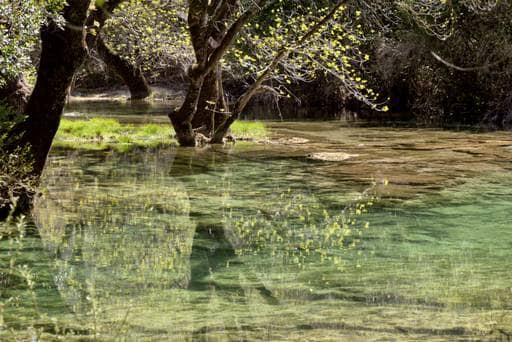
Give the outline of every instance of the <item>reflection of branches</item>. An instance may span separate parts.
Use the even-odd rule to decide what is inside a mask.
[[[296,194],[289,192],[281,194],[272,201],[252,215],[242,215],[229,211],[224,214],[225,225],[231,242],[240,256],[258,254],[272,258],[274,264],[278,259],[284,265],[289,264],[294,265],[300,269],[304,269],[307,264],[327,261],[342,269],[345,262],[342,256],[343,252],[359,248],[365,231],[369,228],[369,224],[362,219],[377,198],[376,184],[361,194],[360,198],[349,204],[340,212],[330,213],[322,207],[315,197]]]
[[[230,232],[224,222],[222,206],[225,202],[221,202],[218,209],[211,207],[206,219],[198,218],[194,235],[191,244],[190,262],[191,266],[191,277],[187,288],[198,291],[222,291],[232,293],[240,293],[255,289],[268,304],[276,304],[277,300],[270,290],[259,280],[256,274],[249,270],[245,270],[239,276],[248,280],[250,285],[246,286],[241,282],[229,285],[216,280],[215,276],[225,271],[230,265],[240,263],[236,254],[236,247],[230,237]],[[180,169],[180,175],[186,174],[194,175],[198,172],[205,172],[205,168],[196,164],[198,155],[188,149],[179,149],[174,162],[175,166],[180,165],[176,169]],[[204,162],[204,158],[211,158],[210,162],[219,162],[220,157],[229,158],[226,154],[209,153],[201,155],[200,162]],[[191,201],[192,209],[199,203]],[[183,165],[187,164],[188,168],[183,169]],[[229,192],[229,185],[224,189]],[[224,196],[228,196],[228,192],[224,192]]]

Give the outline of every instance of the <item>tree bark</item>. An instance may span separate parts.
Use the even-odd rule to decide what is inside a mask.
[[[227,23],[234,17],[237,2],[233,0],[220,2],[216,1],[211,2],[204,0],[191,0],[189,4],[188,23],[191,39],[197,61],[188,71],[190,83],[185,100],[180,108],[171,112],[169,116],[175,130],[179,144],[183,146],[196,146],[196,134],[193,126],[211,126],[215,121],[211,114],[204,112],[199,114],[207,121],[204,125],[199,118],[194,120],[195,116],[206,107],[201,104],[209,100],[212,94],[219,93],[218,82],[213,80],[218,78],[221,59],[232,45],[237,36],[248,21],[258,13],[265,4],[267,0],[256,1],[246,10],[228,27]]]
[[[199,98],[197,109],[192,121],[192,126],[194,130],[207,136],[211,136],[215,130],[226,118],[228,107],[226,102],[222,85],[222,71],[220,67],[205,77]]]
[[[132,100],[144,99],[151,95],[151,90],[140,68],[133,65],[128,61],[124,59],[111,50],[104,42],[102,38],[98,37],[96,44],[96,49],[100,57],[105,63],[110,68],[123,79],[124,83],[128,86]]]
[[[11,131],[8,138],[6,149],[8,153],[14,151],[18,148],[29,147],[33,161],[32,170],[32,176],[39,178],[43,170],[48,153],[58,128],[65,103],[68,88],[71,84],[74,74],[84,61],[88,53],[85,41],[85,24],[91,0],[67,0],[68,5],[63,9],[63,16],[66,21],[64,29],[58,27],[53,21],[41,28],[41,36],[42,46],[40,64],[38,70],[36,84],[25,109],[26,119]]]
[[[189,71],[190,82],[185,99],[182,105],[178,110],[173,111],[168,115],[174,128],[178,142],[181,146],[188,147],[195,147],[196,145],[195,134],[193,129],[192,122],[194,115],[197,110],[198,102],[203,82],[203,78],[194,76],[194,70],[193,66]]]
[[[14,112],[14,114],[19,114],[23,113],[28,102],[31,91],[29,87],[26,83],[22,75],[8,80],[4,87],[0,88],[0,103],[4,104],[11,108]]]

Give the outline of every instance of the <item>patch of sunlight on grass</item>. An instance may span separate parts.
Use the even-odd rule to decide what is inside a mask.
[[[260,139],[268,137],[268,131],[264,124],[264,123],[256,121],[236,121],[231,127],[231,131],[234,136],[239,139]]]
[[[93,118],[89,120],[76,120],[64,119],[62,120],[54,142],[55,146],[67,148],[97,150],[102,150],[112,148],[122,151],[126,151],[136,147],[155,147],[163,145],[177,144],[174,135],[174,131],[170,124],[160,124],[152,123],[139,125],[135,124],[124,124],[114,119],[100,118]],[[268,132],[264,124],[260,122],[248,121],[240,121],[234,123],[231,129],[232,134],[237,138],[243,140],[261,139],[268,137]]]
[[[177,142],[173,137],[174,132],[171,126],[166,124],[145,124],[141,125],[129,124],[123,124],[114,119],[97,118],[93,118],[89,120],[75,120],[63,119],[61,123],[55,139],[55,145],[61,147],[99,150],[113,148],[124,151],[134,147],[153,147],[172,144]]]
[[[63,119],[60,124],[60,127],[58,132],[58,136],[89,139],[104,139],[113,138],[122,134],[123,128],[121,124],[116,120],[112,119],[93,118],[89,120],[71,120]]]

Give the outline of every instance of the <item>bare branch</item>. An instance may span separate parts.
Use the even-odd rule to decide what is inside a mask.
[[[502,59],[492,63],[480,66],[472,67],[461,67],[447,61],[434,52],[432,50],[431,52],[432,56],[438,61],[447,66],[453,69],[464,72],[469,72],[488,69],[495,66],[500,64],[511,57],[508,56],[503,58]]]

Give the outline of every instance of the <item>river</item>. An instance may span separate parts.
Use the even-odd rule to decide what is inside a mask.
[[[287,341],[447,340],[505,340],[512,337],[512,136],[506,132],[484,133],[422,129],[354,126],[340,121],[320,122],[267,122],[275,143],[260,144],[239,142],[233,146],[191,149],[173,147],[125,152],[52,149],[43,183],[43,196],[36,205],[35,220],[41,237],[28,237],[17,247],[2,241],[0,257],[4,260],[16,253],[38,281],[32,291],[11,285],[4,289],[2,298],[18,295],[18,305],[4,304],[4,325],[19,327],[34,325],[50,337],[59,332],[103,340],[202,340],[209,341],[250,340]],[[346,152],[353,157],[343,161],[319,161],[307,157],[320,152]],[[158,110],[140,120],[165,121]],[[102,114],[89,106],[87,115]],[[71,115],[84,115],[75,108]]]

